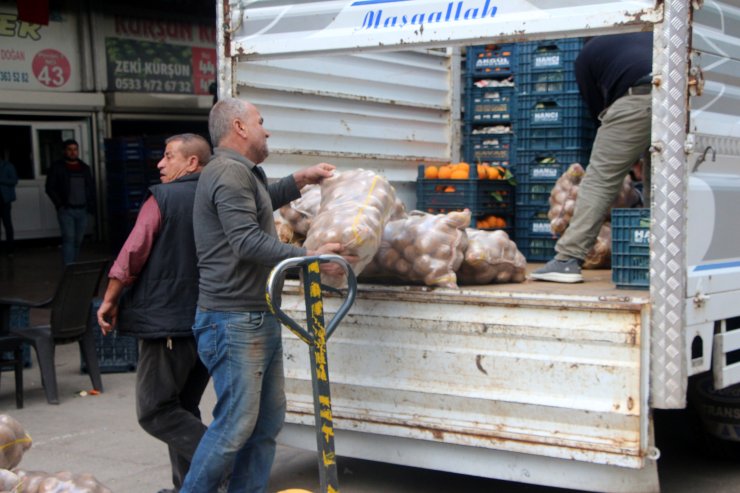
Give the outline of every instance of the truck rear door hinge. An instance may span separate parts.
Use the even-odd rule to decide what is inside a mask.
[[[699,66],[692,66],[689,71],[689,77],[688,84],[689,92],[690,96],[699,96],[703,93],[705,81],[704,79],[703,72]]]

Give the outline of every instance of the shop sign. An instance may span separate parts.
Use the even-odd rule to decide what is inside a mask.
[[[215,47],[215,26],[198,25],[179,21],[143,19],[115,16],[109,20],[105,44],[107,64],[108,90],[123,92],[135,92],[209,95],[209,86],[215,81],[217,61]]]
[[[77,39],[76,35],[77,29],[76,22],[73,16],[53,11],[48,26],[29,23],[18,19],[17,10],[12,5],[0,5],[0,89],[47,91],[80,91],[79,58],[76,47]]]

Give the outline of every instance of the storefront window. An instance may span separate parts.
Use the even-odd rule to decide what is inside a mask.
[[[31,125],[12,125],[0,124],[0,158],[10,161],[15,166],[19,179],[35,179],[33,158]]]

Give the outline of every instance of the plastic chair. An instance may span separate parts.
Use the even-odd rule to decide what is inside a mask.
[[[23,339],[17,336],[5,334],[0,336],[0,368],[8,365],[12,365],[14,370],[15,378],[15,387],[16,407],[19,409],[23,408]],[[4,356],[7,353],[12,353],[12,358],[8,358]]]
[[[53,298],[41,303],[34,303],[17,299],[0,301],[35,308],[51,308],[50,325],[10,329],[9,333],[20,337],[29,342],[35,349],[47,400],[51,404],[59,404],[55,364],[55,349],[56,345],[78,342],[81,354],[86,363],[94,390],[102,392],[103,388],[94,337],[90,323],[90,306],[93,298],[96,294],[108,260],[91,261],[72,263],[66,266]]]

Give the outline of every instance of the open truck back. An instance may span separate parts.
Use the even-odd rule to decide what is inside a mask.
[[[712,370],[717,389],[740,381],[740,368],[729,355],[740,348],[740,334],[732,320],[740,315],[740,216],[735,212],[740,198],[740,9],[728,2],[650,1],[445,1],[379,0],[296,2],[269,1],[219,2],[219,94],[246,98],[259,107],[271,134],[267,172],[274,178],[323,159],[343,169],[370,168],[388,176],[410,208],[415,204],[413,183],[418,163],[458,160],[460,132],[460,45],[597,35],[640,30],[654,32],[653,65],[652,175],[649,291],[615,289],[609,271],[588,271],[585,284],[570,286],[534,282],[454,289],[360,284],[356,303],[329,345],[337,454],[516,481],[594,491],[635,493],[659,491],[651,410],[685,407],[689,376]],[[288,413],[281,439],[290,445],[315,448],[311,383],[306,347],[286,330],[284,338]],[[302,298],[296,283],[286,282],[282,308],[300,322],[306,318]],[[337,307],[327,300],[328,314]]]

